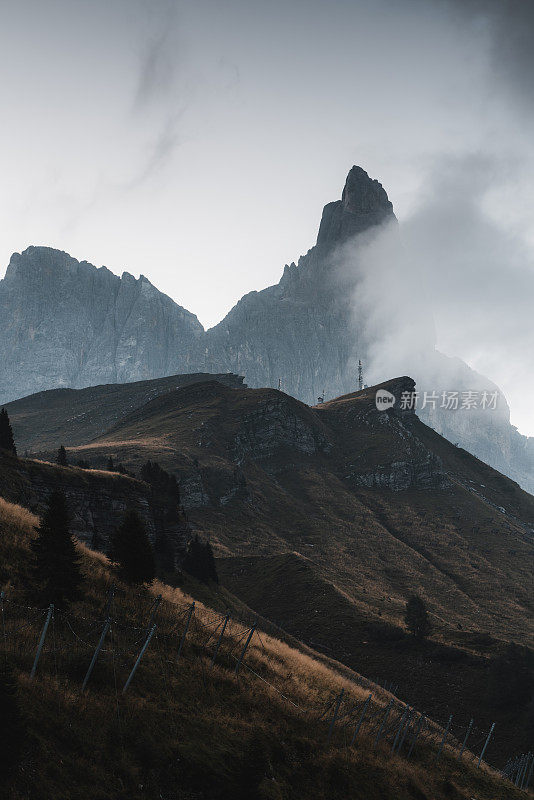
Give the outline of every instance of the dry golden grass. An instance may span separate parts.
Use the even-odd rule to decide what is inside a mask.
[[[460,765],[446,752],[438,770],[433,767],[435,751],[422,746],[413,762],[389,755],[390,745],[374,750],[369,733],[359,738],[357,747],[349,748],[340,730],[329,747],[326,742],[327,722],[312,714],[342,689],[355,702],[367,695],[353,678],[263,632],[253,640],[238,682],[234,676],[235,656],[229,649],[247,627],[233,622],[215,667],[210,669],[211,648],[205,644],[216,623],[213,607],[197,599],[194,618],[180,662],[175,659],[181,628],[179,618],[198,591],[190,593],[155,581],[149,592],[118,585],[113,616],[122,622],[114,624],[85,694],[79,689],[102,625],[94,625],[114,577],[106,558],[80,545],[86,579],[84,599],[71,607],[69,617],[58,614],[33,682],[28,676],[43,615],[21,630],[19,622],[32,620],[32,612],[24,608],[24,586],[13,580],[9,592],[22,610],[8,606],[8,659],[19,675],[20,694],[28,725],[28,745],[21,768],[5,800],[114,799],[149,800],[250,798],[287,800],[345,800],[349,797],[362,800],[471,800],[511,800],[521,795],[490,772]],[[35,518],[19,507],[0,503],[2,559],[11,568],[26,555]],[[157,619],[158,629],[126,696],[120,690],[140,648],[151,602],[158,593],[163,597]],[[214,593],[214,605],[221,605],[221,596]],[[379,691],[376,696],[384,703],[387,694]]]
[[[39,519],[27,509],[21,506],[9,502],[0,497],[0,526],[4,527],[6,534],[9,530],[12,532],[26,534],[33,528],[38,525]]]

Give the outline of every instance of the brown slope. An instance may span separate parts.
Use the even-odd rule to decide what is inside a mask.
[[[221,562],[221,572],[235,593],[264,616],[282,620],[293,632],[323,647],[325,652],[369,674],[400,683],[404,697],[440,715],[449,701],[484,719],[493,711],[480,700],[487,673],[487,657],[497,653],[503,641],[515,640],[531,644],[534,639],[532,581],[534,500],[510,481],[443,440],[410,414],[377,412],[372,389],[311,408],[275,390],[236,389],[208,381],[168,392],[125,416],[103,436],[72,449],[71,455],[101,463],[111,455],[135,471],[149,457],[177,475],[192,525],[212,539]],[[415,590],[427,600],[434,628],[434,642],[425,651],[411,650],[400,630],[406,597]],[[520,749],[525,722],[501,718],[496,746],[514,735]],[[477,485],[496,483],[499,494],[483,496],[466,487],[467,469]],[[407,377],[383,384],[396,395],[414,385]],[[242,558],[247,570],[229,572],[234,558]],[[462,646],[451,655],[444,643]]]
[[[327,744],[328,716],[319,720],[317,711],[343,688],[345,698],[342,713],[366,696],[358,675],[301,647],[295,648],[266,634],[260,619],[260,634],[251,640],[238,682],[232,655],[245,628],[234,619],[243,606],[221,588],[204,588],[199,598],[193,580],[181,591],[158,583],[148,592],[118,584],[113,607],[114,629],[121,629],[119,658],[109,656],[117,649],[115,632],[96,663],[87,692],[80,693],[81,682],[101,630],[90,621],[100,618],[103,600],[116,578],[106,561],[86,548],[81,553],[85,578],[83,595],[65,614],[55,615],[53,645],[44,649],[35,679],[28,680],[43,617],[28,616],[23,582],[11,587],[7,582],[29,564],[29,543],[36,520],[26,510],[0,501],[0,588],[9,590],[6,605],[8,647],[2,655],[18,682],[25,738],[21,763],[16,765],[11,783],[3,788],[2,799],[43,798],[148,800],[155,797],[223,800],[236,797],[290,798],[294,800],[343,800],[348,797],[369,800],[471,800],[515,800],[521,793],[492,770],[475,768],[465,757],[461,765],[446,748],[436,769],[436,749],[419,744],[410,760],[390,756],[394,730],[375,748],[372,726],[361,729],[356,747],[348,748],[343,718]],[[125,696],[116,691],[128,677],[138,644],[138,625],[144,624],[157,593],[164,595],[158,608],[157,631]],[[207,631],[215,632],[219,612],[230,609],[232,616],[214,668],[210,668],[213,641],[207,641]],[[178,665],[174,662],[184,612],[194,596],[197,605]],[[378,712],[391,698],[373,687]],[[261,783],[251,780],[250,757]],[[256,768],[258,747],[267,757]],[[127,637],[132,625],[137,626],[133,637]]]
[[[241,386],[243,379],[237,375],[229,374],[210,375],[206,373],[186,374],[122,384],[108,384],[81,389],[54,389],[40,392],[12,402],[6,405],[14,431],[19,451],[36,453],[53,450],[63,443],[67,443],[71,446],[85,443],[102,434],[123,417],[158,396],[187,385],[208,380],[216,380],[231,386]]]
[[[311,408],[275,390],[232,389],[212,382],[187,387],[160,396],[121,420],[112,430],[89,444],[74,449],[80,457],[104,460],[109,454],[136,470],[146,458],[154,458],[180,478],[184,503],[195,526],[213,538],[221,554],[302,552],[312,554],[317,572],[346,592],[362,611],[400,623],[406,596],[416,588],[428,601],[438,630],[484,630],[497,637],[534,642],[533,601],[531,587],[533,546],[530,528],[534,519],[534,500],[515,484],[443,440],[411,414],[378,413],[372,389]],[[457,468],[455,459],[465,459],[474,481],[501,486],[494,499],[476,494],[464,485],[467,466]],[[411,383],[405,378],[383,384],[397,394]],[[506,514],[500,510],[507,494],[511,499]]]

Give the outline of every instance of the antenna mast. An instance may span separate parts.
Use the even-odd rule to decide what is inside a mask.
[[[358,383],[359,390],[360,392],[363,388],[363,370],[361,358],[358,363]]]

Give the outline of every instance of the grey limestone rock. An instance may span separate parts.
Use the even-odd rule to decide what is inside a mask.
[[[372,357],[371,312],[364,306],[354,313],[361,279],[357,265],[347,271],[343,253],[356,241],[366,241],[387,224],[397,226],[392,206],[383,187],[355,165],[349,172],[341,199],[324,206],[316,245],[295,263],[286,266],[278,284],[244,296],[219,324],[205,332],[195,316],[158,291],[143,275],[138,280],[125,272],[121,278],[51,248],[33,247],[13,256],[4,279],[0,283],[0,403],[45,389],[66,386],[77,388],[103,383],[126,382],[184,372],[239,373],[250,387],[277,387],[280,378],[283,391],[311,405],[325,392],[330,399],[356,390],[358,358],[367,363]],[[440,433],[519,482],[524,488],[534,492],[534,440],[521,436],[511,424],[505,398],[495,413],[465,414],[427,408],[417,413]],[[419,382],[433,375],[432,390],[498,389],[458,359],[450,359],[437,351],[431,314],[421,302],[418,319],[408,318],[405,323],[420,332],[419,350],[403,363],[395,364],[393,373],[408,372]]]
[[[63,387],[78,388],[97,384],[125,382],[189,371],[189,360],[196,338],[203,336],[203,329],[196,317],[160,292],[143,276],[137,279],[125,272],[121,279],[104,267],[99,269],[86,262],[80,262],[63,252],[45,247],[30,247],[22,253],[13,254],[4,279],[0,283],[0,403],[45,389]]]

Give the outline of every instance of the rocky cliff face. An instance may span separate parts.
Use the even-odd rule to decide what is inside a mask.
[[[222,322],[207,332],[206,361],[212,372],[215,364],[223,364],[227,370],[244,374],[248,386],[277,386],[280,377],[283,390],[308,403],[314,403],[327,387],[329,396],[337,396],[356,388],[357,360],[365,355],[366,343],[365,319],[354,319],[352,297],[356,277],[345,269],[338,249],[355,236],[372,230],[387,222],[395,222],[392,206],[383,187],[358,166],[349,172],[341,200],[329,204],[324,208],[316,245],[295,264],[287,265],[279,284],[244,296]]]
[[[157,495],[151,487],[142,481],[112,473],[85,470],[69,467],[62,467],[42,462],[14,458],[0,450],[0,496],[31,509],[36,514],[41,515],[51,491],[59,487],[66,495],[72,519],[71,531],[81,541],[95,549],[107,552],[111,536],[127,508],[135,508],[143,519],[154,548],[160,574],[172,572],[181,565],[190,536],[190,529],[185,515],[180,509],[169,506],[168,500]]]
[[[357,386],[357,365],[360,358],[366,366],[373,360],[374,342],[371,332],[374,310],[360,301],[363,277],[357,259],[348,256],[367,244],[386,225],[393,226],[394,237],[396,221],[391,204],[383,187],[358,166],[349,171],[341,200],[325,205],[316,245],[296,264],[287,265],[279,283],[260,292],[252,292],[243,297],[222,322],[207,332],[205,356],[210,371],[225,369],[243,374],[249,387],[276,386],[280,377],[284,391],[312,405],[325,391],[330,398],[353,391]],[[497,409],[481,411],[441,409],[441,401],[417,409],[421,418],[450,440],[511,477],[529,491],[534,492],[534,440],[522,436],[511,426],[509,410],[504,396],[500,393]],[[500,391],[490,380],[478,374],[459,359],[450,359],[435,349],[435,336],[432,317],[422,301],[415,313],[411,302],[409,316],[401,322],[405,329],[392,332],[408,342],[411,352],[399,352],[399,362],[393,369],[404,369],[415,377],[418,387],[441,398],[444,392],[473,392],[492,394]],[[385,284],[382,291],[385,295],[396,290]],[[418,331],[417,338],[410,330]]]
[[[355,165],[350,171],[340,200],[325,205],[315,246],[295,264],[286,265],[279,284],[245,295],[219,324],[205,333],[197,318],[157,291],[144,276],[137,280],[125,272],[121,278],[49,248],[31,248],[13,256],[4,280],[0,282],[0,314],[4,334],[0,340],[0,403],[46,388],[91,386],[100,383],[125,382],[184,372],[231,372],[242,375],[250,387],[276,387],[280,378],[284,391],[312,405],[325,391],[330,398],[356,389],[358,360],[372,361],[375,342],[373,308],[361,301],[363,276],[357,260],[346,255],[372,239],[386,224],[395,232],[396,218],[384,188]],[[499,408],[479,415],[428,407],[419,411],[423,419],[449,438],[534,492],[534,442],[519,435],[510,424],[507,404],[502,397]],[[400,320],[398,356],[390,371],[413,374],[419,388],[435,391],[497,391],[497,387],[457,359],[452,360],[437,352],[431,314],[423,302],[410,305],[409,318]],[[395,295],[396,290],[385,282],[381,293]],[[394,296],[390,300],[393,308],[403,302]]]
[[[0,319],[2,323],[0,342],[0,403],[42,390],[64,386],[74,388],[98,384],[132,381],[189,371],[189,361],[196,339],[204,333],[197,318],[157,290],[143,275],[138,279],[125,272],[120,279],[104,267],[99,269],[86,262],[79,262],[65,253],[47,247],[31,247],[22,253],[13,254],[4,279],[0,283]]]

